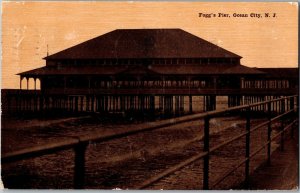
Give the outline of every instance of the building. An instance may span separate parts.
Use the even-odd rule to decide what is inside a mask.
[[[22,99],[15,98],[16,109],[40,110],[57,108],[75,111],[122,112],[135,110],[153,112],[157,110],[172,113],[179,113],[185,110],[192,112],[192,96],[203,96],[204,103],[203,110],[207,111],[216,109],[216,96],[228,96],[228,106],[232,106],[260,101],[269,97],[296,94],[298,93],[298,69],[281,69],[290,72],[294,76],[284,75],[275,69],[266,69],[250,68],[242,65],[240,61],[242,57],[200,38],[181,29],[118,29],[46,57],[46,66],[25,72],[20,73],[20,92],[27,92],[21,89],[22,80],[27,80],[27,88],[29,79],[40,80],[41,90],[35,92],[35,96],[25,100],[29,107],[21,107]],[[184,101],[188,97],[189,104],[188,109],[184,109]]]

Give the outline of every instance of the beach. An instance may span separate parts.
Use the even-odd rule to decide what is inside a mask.
[[[86,153],[86,167],[85,188],[90,189],[132,189],[147,179],[196,154],[203,151],[203,120],[197,120],[172,126],[104,142],[89,144]],[[122,130],[131,129],[152,122],[128,123],[113,123],[105,122],[99,117],[84,116],[51,121],[29,121],[28,126],[21,128],[17,127],[27,120],[14,121],[15,127],[11,123],[9,128],[2,127],[2,152],[7,152],[24,148],[45,144],[56,141],[62,141],[66,139],[95,132],[105,134]],[[10,188],[49,188],[68,189],[73,187],[74,151],[70,149],[56,153],[2,165],[2,175],[5,187]],[[153,185],[149,186],[148,189],[202,189],[202,184],[203,160],[199,160],[164,178]],[[242,138],[211,154],[210,165],[210,179],[211,183],[244,158],[245,152],[245,138]],[[236,116],[214,118],[210,120],[210,148],[231,138],[245,131],[245,118],[235,115]],[[220,189],[227,189],[242,182],[244,169],[239,170],[215,188]],[[267,129],[264,127],[251,134],[251,153],[267,138]],[[252,170],[259,166],[266,158],[266,150],[263,150],[250,165]],[[252,119],[251,126],[260,123],[266,119]],[[273,150],[279,145],[273,144]],[[2,122],[2,126],[6,124]]]

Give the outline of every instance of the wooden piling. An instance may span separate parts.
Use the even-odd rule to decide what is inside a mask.
[[[189,95],[189,113],[192,113],[193,109],[192,108],[192,95]]]

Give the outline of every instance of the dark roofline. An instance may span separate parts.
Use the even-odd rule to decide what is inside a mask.
[[[187,41],[191,42],[196,42],[191,49],[188,48],[188,44],[184,45],[180,48],[174,47],[183,50],[182,54],[173,55],[177,52],[173,52],[172,49],[167,49],[163,46],[158,46],[158,52],[163,55],[156,55],[157,53],[152,50],[148,57],[146,53],[145,58],[175,58],[174,55],[178,58],[223,58],[221,57],[237,58],[241,59],[242,57],[221,47],[199,37],[190,33],[179,28],[143,28],[141,29],[117,29],[106,33],[75,45],[68,48],[45,57],[43,59],[47,60],[66,59],[77,59],[75,53],[75,57],[70,54],[71,51],[81,53],[78,51],[79,47],[83,47],[87,54],[93,57],[91,58],[96,59],[98,53],[98,58],[113,58],[117,57],[122,58],[142,58],[141,53],[135,52],[137,48],[135,44],[132,48],[133,52],[132,53],[124,51],[120,52],[119,48],[125,45],[120,46],[112,52],[116,52],[114,54],[101,51],[100,50],[95,52],[95,42],[100,43],[100,45],[105,44],[110,42],[112,37],[117,38],[124,36],[128,36],[128,32],[133,31],[140,34],[143,30],[149,30],[150,32],[142,32],[146,35],[150,34],[156,39],[164,41],[158,34],[157,31],[161,30],[168,35],[172,35],[175,39],[178,35],[182,35]],[[213,49],[213,52],[206,51],[206,54],[201,47],[201,44]],[[136,39],[138,42],[140,37],[131,36],[135,42]],[[193,50],[192,48],[199,48],[193,52],[186,51],[188,50]],[[177,41],[174,45],[182,45]],[[130,57],[123,57],[120,55],[129,55]],[[157,49],[157,48],[151,47],[148,49]],[[92,52],[87,52],[88,49],[92,50]],[[164,50],[162,54],[159,50]],[[102,56],[106,54],[108,55],[108,57]],[[170,44],[175,42],[173,42],[169,40]],[[166,45],[164,44],[157,44],[160,45]],[[198,46],[194,46],[197,44],[198,42]],[[199,42],[196,41],[198,38]]]
[[[213,43],[199,37],[187,31],[183,30],[179,28],[177,29],[180,30],[186,33],[190,34],[190,35],[195,37],[201,39],[206,42],[214,45],[225,50],[230,53],[237,56],[236,58],[240,58],[241,60],[242,56],[236,54],[226,49],[225,49],[222,47]]]
[[[53,54],[47,56],[41,59],[45,59],[46,60],[50,57],[60,52],[62,52],[73,48],[77,46],[87,42],[92,41],[95,39],[96,39],[101,36],[103,36],[114,31],[116,31],[119,29],[115,29],[117,30],[110,31],[103,34],[99,36],[97,36],[88,40],[72,46],[57,52]]]

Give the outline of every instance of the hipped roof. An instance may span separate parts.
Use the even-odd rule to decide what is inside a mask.
[[[241,58],[241,56],[235,54],[181,29],[118,29],[105,34],[89,40],[64,50],[44,58],[47,60],[60,59],[88,59],[111,58],[187,58]]]

